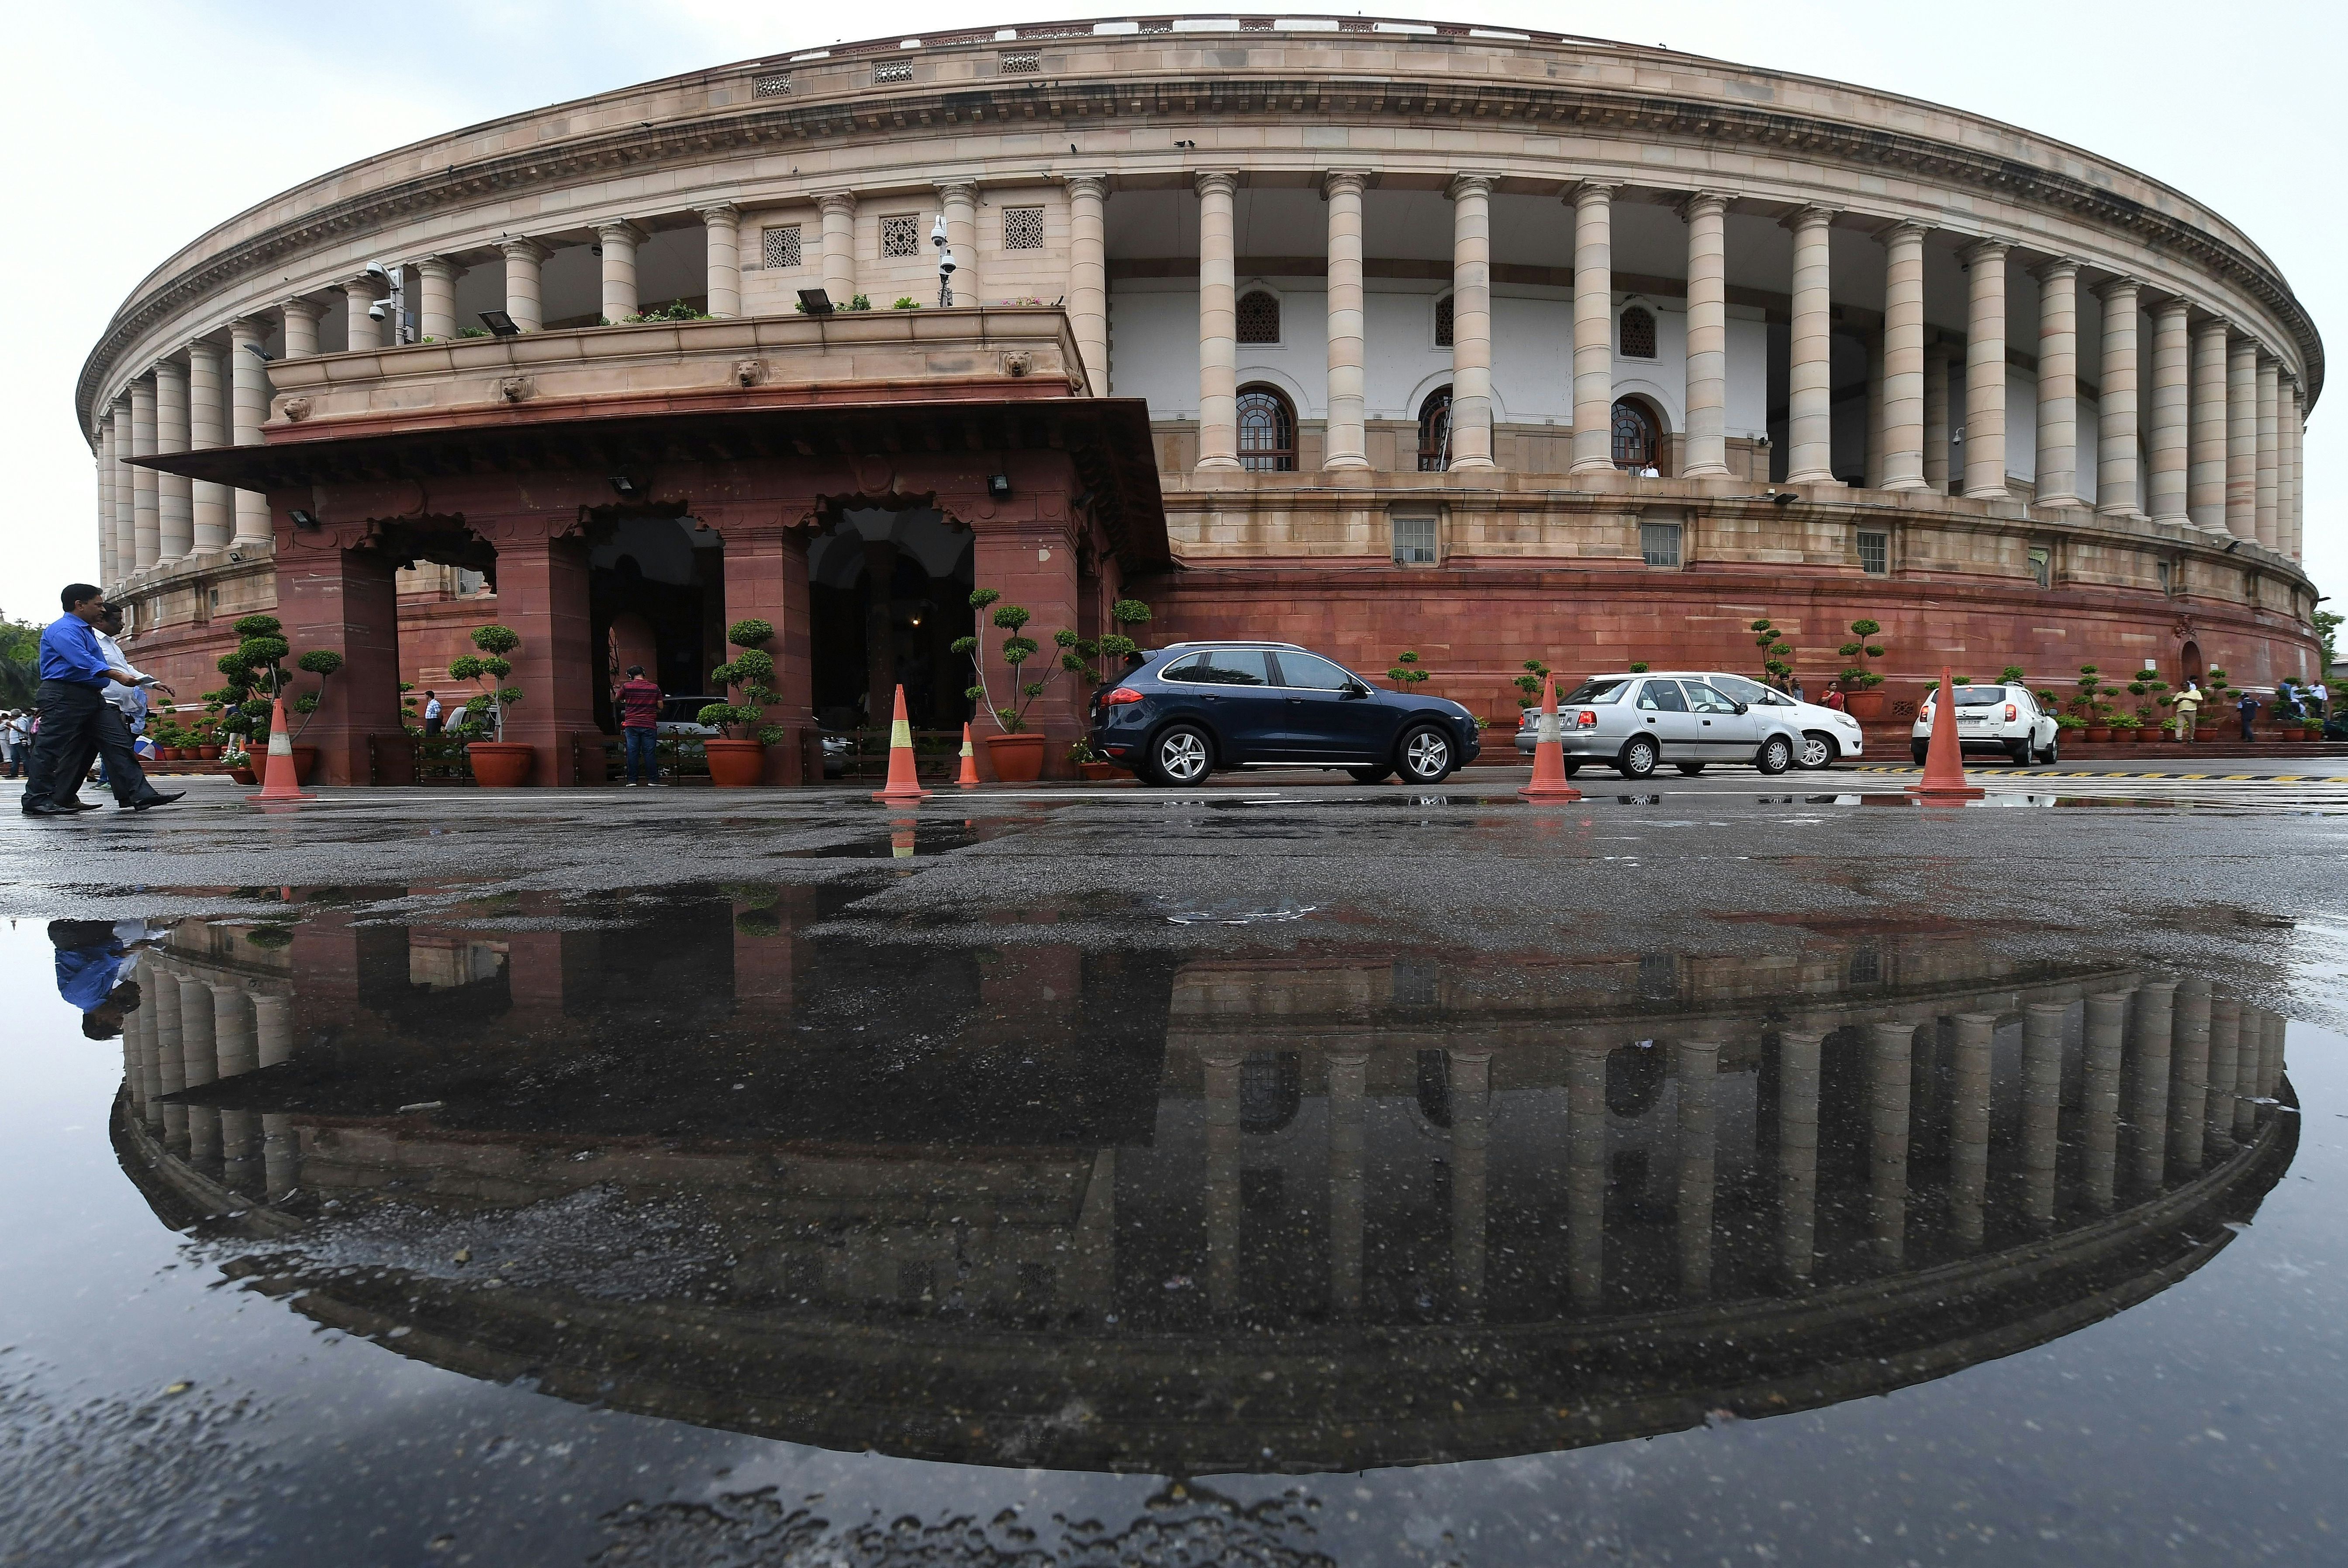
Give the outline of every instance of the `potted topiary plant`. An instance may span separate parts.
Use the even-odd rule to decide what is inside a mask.
[[[715,787],[745,787],[763,783],[765,748],[784,741],[787,732],[780,726],[765,723],[765,706],[780,696],[769,684],[776,675],[776,663],[764,646],[776,635],[774,626],[761,619],[744,619],[727,627],[727,641],[741,651],[734,660],[711,671],[713,678],[732,687],[739,702],[706,704],[696,713],[700,723],[719,727],[722,735],[705,742],[712,783]]]
[[[1068,759],[1084,779],[1097,782],[1110,779],[1117,771],[1114,765],[1097,753],[1086,736],[1079,736],[1068,749]]]
[[[451,679],[472,682],[480,692],[466,702],[458,729],[467,742],[466,750],[476,785],[482,787],[517,787],[529,783],[534,765],[535,746],[504,739],[503,711],[524,697],[520,689],[499,684],[511,673],[511,664],[506,656],[522,645],[519,635],[507,626],[492,624],[474,629],[469,639],[481,654],[461,656],[448,665]]]
[[[1396,655],[1396,664],[1388,670],[1387,676],[1395,682],[1396,691],[1407,692],[1414,687],[1427,682],[1430,673],[1420,666],[1420,656],[1416,651],[1406,650]]]
[[[277,617],[254,615],[239,619],[232,626],[241,641],[237,649],[216,662],[230,684],[208,698],[236,705],[226,724],[251,741],[267,741],[276,700],[288,694],[291,679],[283,666],[292,652]],[[285,706],[301,720],[290,738],[296,785],[309,777],[316,765],[317,747],[298,744],[299,737],[320,707],[328,680],[343,667],[343,655],[330,650],[313,650],[299,656],[297,668],[318,678],[318,686],[310,692],[294,693]]]
[[[1025,717],[1054,675],[1065,671],[1082,676],[1090,672],[1076,651],[1080,639],[1065,628],[1054,632],[1054,643],[1060,651],[1058,666],[1033,681],[1023,681],[1024,667],[1041,647],[1022,630],[1033,617],[1024,607],[998,602],[1002,596],[997,590],[983,588],[973,590],[969,600],[975,610],[987,611],[992,624],[1006,632],[999,653],[1010,674],[1005,705],[994,705],[989,692],[980,639],[974,636],[955,640],[952,651],[971,658],[977,682],[964,694],[994,715],[1001,732],[984,737],[998,781],[1008,783],[1033,782],[1041,775],[1045,736],[1025,730]]]
[[[2113,705],[2101,695],[2108,689],[2100,682],[2097,665],[2082,665],[2077,684],[2080,694],[2073,705],[2085,722],[2085,735],[2089,742],[2103,743],[2112,738],[2109,719]]]
[[[1861,619],[1849,623],[1852,641],[1838,646],[1838,654],[1852,661],[1840,674],[1848,713],[1863,722],[1882,719],[1885,715],[1887,698],[1880,689],[1886,678],[1866,661],[1883,658],[1887,649],[1869,641],[1882,630],[1879,623],[1872,619]]]
[[[2206,695],[2197,723],[2196,738],[2200,743],[2224,743],[2233,723],[2233,714],[2228,711],[2237,699],[2232,695],[2226,672],[2222,668],[2211,666],[2207,672]]]

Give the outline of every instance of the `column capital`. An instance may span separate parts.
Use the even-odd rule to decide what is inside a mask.
[[[539,241],[526,237],[500,239],[498,242],[498,248],[503,257],[541,262],[551,257],[552,248]]]
[[[942,201],[952,202],[958,200],[975,206],[978,199],[978,186],[975,180],[970,179],[934,181],[934,188]]]
[[[2270,350],[2261,340],[2256,342],[2256,357],[2259,367],[2263,370],[2270,366],[2280,368],[2281,362],[2280,356]]]
[[[1708,190],[1700,190],[1686,193],[1676,205],[1675,210],[1684,221],[1694,221],[1697,217],[1724,215],[1735,198],[1730,193]]]
[[[445,256],[430,255],[419,259],[413,263],[420,274],[453,282],[460,276],[464,269],[452,260]]]
[[[2099,300],[2109,301],[2125,294],[2140,294],[2144,285],[2142,280],[2129,275],[2117,275],[2095,284],[2092,291]]]
[[[1063,177],[1065,187],[1072,199],[1081,196],[1104,200],[1108,193],[1108,177],[1105,174],[1087,174]]]
[[[1887,248],[1898,243],[1921,243],[1932,231],[1932,226],[1916,220],[1903,219],[1887,223],[1876,230],[1871,237]]]
[[[2182,295],[2168,294],[2148,308],[2156,317],[2188,317],[2191,308],[2190,302]]]
[[[1958,252],[1960,260],[1969,267],[1979,261],[1991,261],[2003,262],[2013,248],[2012,242],[1997,237],[1982,236],[1962,244]]]
[[[370,301],[387,297],[389,291],[387,285],[374,274],[364,272],[354,277],[344,280],[338,286],[346,293],[355,298],[363,296]]]
[[[257,343],[266,338],[272,324],[259,316],[246,315],[232,318],[228,324],[232,344],[246,341]]]
[[[1237,172],[1226,170],[1198,171],[1194,177],[1194,188],[1197,194],[1202,198],[1210,194],[1232,195],[1237,188]]]
[[[1332,169],[1323,173],[1322,192],[1324,200],[1344,191],[1359,196],[1366,188],[1370,176],[1368,171],[1360,169]]]
[[[1447,199],[1456,201],[1465,196],[1489,197],[1497,184],[1498,177],[1495,174],[1480,172],[1461,172],[1455,175],[1447,184],[1445,192]]]
[[[815,194],[815,200],[819,211],[827,216],[836,213],[845,213],[852,216],[858,207],[858,198],[852,190],[832,190]]]
[[[633,220],[618,220],[597,223],[592,228],[599,241],[605,242],[645,243],[649,237],[648,231]]]
[[[2043,282],[2060,277],[2075,277],[2082,264],[2075,259],[2065,256],[2054,256],[2036,263],[2028,269],[2031,276]]]
[[[1818,204],[1808,204],[1797,209],[1781,220],[1781,224],[1789,230],[1798,231],[1805,229],[1823,229],[1830,226],[1841,210]]]
[[[314,323],[324,319],[327,307],[305,297],[297,296],[279,302],[275,307],[284,316],[290,319],[307,320]],[[265,324],[261,330],[266,332]]]
[[[703,220],[705,225],[738,224],[741,217],[740,209],[731,200],[697,205],[693,209]]]
[[[1582,206],[1609,201],[1614,193],[1621,189],[1620,183],[1590,179],[1585,179],[1568,185],[1560,198],[1568,204],[1579,208]]]

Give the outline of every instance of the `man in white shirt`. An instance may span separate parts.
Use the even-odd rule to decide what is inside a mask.
[[[135,750],[139,748],[146,730],[150,707],[149,688],[175,697],[171,688],[138,671],[128,660],[117,640],[124,626],[120,608],[108,604],[102,618],[92,629],[102,653],[113,666],[133,674],[137,683],[130,685],[109,683],[101,692],[106,701],[118,710]],[[102,761],[98,782],[107,784]],[[151,746],[141,752],[142,755],[152,755]]]
[[[427,688],[424,711],[425,734],[427,738],[439,736],[442,732],[442,705],[434,692]]]
[[[29,740],[25,715],[12,709],[0,716],[0,753],[5,753],[5,776],[12,779],[20,776],[24,754]]]

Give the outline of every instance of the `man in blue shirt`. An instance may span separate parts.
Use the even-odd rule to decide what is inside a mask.
[[[35,698],[43,718],[21,807],[26,815],[68,816],[90,807],[79,799],[78,789],[93,755],[102,755],[118,806],[140,811],[180,798],[180,793],[159,793],[143,774],[119,712],[104,696],[108,684],[138,685],[143,678],[108,664],[94,628],[107,611],[100,589],[77,582],[66,587],[59,595],[66,613],[44,630],[39,648],[39,684]]]

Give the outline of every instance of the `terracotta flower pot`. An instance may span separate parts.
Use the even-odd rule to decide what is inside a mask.
[[[295,785],[298,787],[306,783],[314,772],[318,753],[317,747],[295,745],[292,750]],[[255,770],[266,780],[268,759],[265,750],[255,753]]]
[[[183,756],[182,749],[176,747],[158,747],[156,755],[160,761],[173,762],[181,760]]]
[[[1886,713],[1887,695],[1879,688],[1869,688],[1847,693],[1845,711],[1861,723],[1882,721]]]
[[[233,781],[241,784],[251,785],[258,782],[256,774],[251,767],[239,765],[229,769],[229,775]]]
[[[204,745],[197,748],[199,758],[207,761],[217,761],[221,754],[221,748],[217,745]]]
[[[527,743],[476,741],[468,743],[466,749],[477,786],[488,788],[520,787],[528,784],[533,767],[535,747]]]
[[[763,781],[765,745],[756,739],[712,738],[704,743],[712,783],[715,787],[733,788],[756,786]]]
[[[1040,777],[1045,738],[1042,733],[1024,733],[987,736],[985,743],[998,781],[1008,784],[1035,782]]]
[[[1076,764],[1081,774],[1086,780],[1097,782],[1107,780],[1113,777],[1118,770],[1111,763],[1093,761],[1080,763]]]
[[[2111,738],[2112,733],[2107,726],[2089,725],[2085,733],[2088,742],[2098,743],[2108,742]]]

